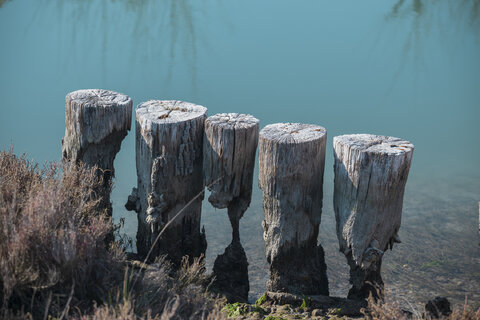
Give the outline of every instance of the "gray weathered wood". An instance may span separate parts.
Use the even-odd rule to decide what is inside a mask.
[[[319,294],[328,295],[328,283],[323,248],[317,244],[317,240],[322,210],[324,164],[325,158],[326,130],[322,127],[315,125],[288,123],[279,123],[266,126],[260,133],[259,150],[259,185],[263,192],[263,202],[265,214],[265,219],[262,224],[264,231],[264,239],[266,243],[266,256],[270,266],[270,279],[267,284],[267,289],[271,291],[296,293],[301,294]]]
[[[205,121],[204,154],[204,166],[205,182],[211,192],[208,200],[215,208],[227,208],[230,221],[232,225],[234,242],[239,240],[239,221],[251,202],[253,177],[256,149],[258,144],[259,120],[250,115],[231,113],[227,114],[218,114],[210,117]]]
[[[204,122],[208,110],[202,106],[180,101],[166,101],[152,100],[139,104],[136,109],[136,162],[138,182],[137,187],[133,191],[126,206],[138,212],[137,251],[145,258],[160,231],[182,208],[187,207],[169,226],[164,232],[151,254],[150,259],[166,253],[176,267],[180,264],[182,256],[187,255],[193,258],[205,253],[206,247],[205,233],[200,230],[201,207],[203,196],[199,197],[186,207],[188,203],[204,190],[202,167],[203,157],[202,153]]]
[[[335,162],[334,205],[340,249],[346,256],[350,267],[350,280],[353,285],[349,293],[349,298],[366,298],[371,292],[375,297],[378,291],[381,295],[383,284],[380,273],[382,256],[385,250],[393,247],[394,242],[399,242],[398,233],[400,226],[404,191],[412,158],[414,147],[410,142],[397,138],[364,134],[355,134],[333,137]]]
[[[259,121],[251,115],[231,113],[227,114],[219,114],[209,117],[205,122],[204,153],[204,171],[206,183],[211,194],[208,200],[215,208],[228,208],[228,214],[232,227],[232,243],[228,246],[223,254],[218,256],[215,261],[213,271],[214,280],[213,285],[216,289],[226,296],[228,301],[233,302],[238,301],[247,302],[249,289],[248,272],[248,264],[245,252],[240,243],[239,228],[239,221],[251,202],[253,177],[256,150],[258,143]]]
[[[112,210],[110,201],[111,179],[114,175],[114,159],[120,149],[122,141],[127,134],[131,127],[132,107],[132,100],[126,95],[111,91],[96,89],[74,91],[66,95],[65,120],[66,126],[65,135],[62,141],[62,152],[64,160],[69,161],[82,162],[91,167],[98,166],[103,177],[104,187],[102,198],[102,205],[111,216]]]

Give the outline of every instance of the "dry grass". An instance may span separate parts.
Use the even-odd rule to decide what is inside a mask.
[[[111,220],[98,208],[99,200],[95,194],[102,182],[97,179],[94,171],[81,166],[51,164],[41,170],[23,157],[18,157],[11,152],[1,151],[0,156],[0,281],[2,310],[13,309],[23,309],[36,314],[46,312],[61,315],[65,308],[80,301],[98,299],[109,289],[117,276],[116,272],[120,271],[118,261],[124,258],[115,250],[105,250],[105,238],[112,230]]]
[[[101,207],[100,191],[102,186],[95,169],[88,169],[81,165],[68,165],[50,164],[41,170],[23,157],[18,157],[11,151],[1,151],[0,159],[0,318],[41,319],[48,317],[63,319],[70,318],[93,319],[223,319],[220,302],[206,293],[206,277],[203,259],[196,259],[191,266],[186,258],[178,272],[173,272],[168,262],[160,258],[145,269],[127,267],[125,255],[115,242],[107,246],[106,238],[113,232],[112,221]]]
[[[114,229],[111,220],[101,206],[100,190],[102,185],[94,168],[88,169],[82,166],[51,164],[41,170],[23,157],[19,157],[10,152],[1,151],[0,159],[0,318],[11,319],[89,319],[93,320],[120,319],[130,320],[139,319],[156,320],[179,319],[226,319],[226,313],[221,311],[225,301],[208,294],[209,278],[205,273],[204,258],[194,259],[192,264],[186,256],[179,270],[175,272],[164,258],[157,259],[155,263],[144,265],[139,262],[128,262],[118,244],[106,241]],[[371,320],[398,319],[425,319],[424,310],[407,315],[396,302],[375,302],[371,300],[364,317]],[[454,309],[448,319],[480,320],[480,310],[475,310],[466,304]]]
[[[402,310],[398,302],[390,300],[383,301],[375,301],[371,296],[368,300],[368,310],[364,311],[365,318],[369,320],[418,320],[429,320],[434,318],[424,310],[418,310],[415,308],[411,308],[414,310],[408,311]],[[452,313],[450,315],[441,317],[441,319],[452,320],[480,320],[480,308],[476,309],[469,305],[466,300],[463,306],[459,305],[453,307]]]

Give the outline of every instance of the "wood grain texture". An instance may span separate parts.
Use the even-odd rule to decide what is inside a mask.
[[[209,117],[205,123],[204,154],[204,167],[205,181],[211,193],[208,200],[215,208],[227,208],[233,231],[233,237],[234,241],[239,241],[238,223],[251,202],[253,177],[255,162],[255,156],[258,143],[259,125],[259,120],[250,115],[231,113],[227,114],[219,114]]]
[[[404,191],[411,163],[414,147],[410,142],[398,138],[365,134],[355,134],[333,137],[335,164],[334,205],[340,249],[346,256],[351,269],[351,281],[353,285],[348,297],[366,298],[372,290],[377,291],[364,284],[367,280],[380,289],[384,286],[380,274],[381,261],[383,254],[388,248],[392,248],[394,243],[399,242],[398,233],[400,226]]]
[[[110,201],[111,179],[114,175],[114,160],[121,147],[121,144],[131,127],[132,107],[132,100],[127,95],[111,91],[98,89],[77,90],[66,95],[65,114],[65,122],[66,126],[65,135],[62,141],[62,157],[66,161],[82,162],[91,167],[96,166],[100,169],[99,174],[103,175],[104,187],[102,198],[102,206],[106,208],[109,214],[112,215],[112,207]]]
[[[259,185],[263,192],[263,202],[265,214],[263,225],[267,259],[270,264],[270,279],[267,284],[267,290],[272,291],[279,291],[302,294],[321,294],[328,295],[328,283],[322,246],[317,246],[318,229],[321,219],[323,195],[323,183],[326,137],[326,130],[322,127],[315,125],[292,123],[279,123],[266,126],[260,133],[259,150]]]
[[[140,255],[145,256],[161,230],[182,208],[186,207],[182,214],[174,220],[170,226],[165,231],[157,245],[152,252],[151,259],[162,254],[166,254],[176,267],[180,264],[182,256],[187,255],[193,258],[205,253],[206,247],[205,234],[200,231],[201,205],[203,196],[199,197],[186,208],[187,203],[204,190],[204,185],[202,169],[203,156],[202,152],[204,123],[207,113],[207,109],[201,106],[181,101],[168,101],[152,100],[140,104],[136,109],[136,160],[138,183],[131,195],[127,204],[138,213],[137,249]]]

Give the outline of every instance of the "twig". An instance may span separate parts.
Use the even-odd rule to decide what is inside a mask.
[[[75,280],[73,278],[73,281],[70,294],[65,307],[59,319],[60,320],[61,320],[65,317],[68,312],[69,308],[69,306],[73,297],[75,284]]]
[[[141,272],[144,267],[146,264],[156,244],[164,232],[173,221],[188,207],[198,198],[205,192],[205,188],[201,191],[195,196],[181,209],[180,209],[172,219],[170,219],[155,239],[144,260],[138,272]],[[222,176],[214,181],[210,184],[205,187],[209,188],[220,181],[224,177]],[[136,278],[133,283],[131,287],[129,292],[129,296],[131,295],[134,287],[136,283],[137,278]],[[132,273],[132,278],[133,276],[133,271]]]
[[[47,320],[48,316],[48,313],[51,301],[52,295],[52,291],[49,291],[49,295],[47,301],[45,309],[44,318],[44,320]]]

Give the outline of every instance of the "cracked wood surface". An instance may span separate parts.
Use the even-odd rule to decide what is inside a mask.
[[[346,255],[351,269],[351,280],[353,287],[349,294],[355,295],[355,290],[360,297],[368,294],[368,290],[362,289],[367,278],[381,286],[383,285],[380,275],[381,260],[385,250],[392,249],[394,243],[399,242],[398,233],[400,226],[404,191],[411,163],[414,147],[410,142],[398,138],[365,134],[354,134],[333,137],[335,163],[334,168],[335,173],[334,190],[334,206],[340,250]]]
[[[259,126],[259,120],[250,115],[232,113],[211,115],[205,122],[204,150],[204,171],[206,183],[211,194],[208,200],[215,208],[228,208],[228,214],[232,229],[232,242],[225,250],[225,252],[216,258],[213,269],[213,287],[226,296],[228,301],[233,302],[241,301],[248,302],[249,281],[248,276],[248,261],[244,250],[240,242],[239,221],[249,206],[251,201],[256,149],[258,144]]]
[[[111,91],[98,89],[77,90],[66,95],[65,121],[66,127],[65,134],[62,144],[62,153],[64,159],[76,161],[81,161],[91,166],[98,165],[101,169],[113,171],[113,161],[123,139],[131,128],[132,99],[125,95]]]
[[[138,183],[132,193],[126,206],[138,212],[137,248],[140,255],[145,256],[159,233],[170,220],[197,195],[204,189],[202,167],[203,157],[202,150],[204,123],[207,113],[205,107],[182,101],[168,101],[152,100],[140,104],[136,109],[136,160]],[[180,263],[183,255],[189,255],[191,259],[205,253],[206,245],[205,235],[200,230],[201,207],[203,195],[192,202],[180,216],[176,218],[164,233],[153,251],[151,258],[163,254],[167,254],[169,258],[177,267]]]
[[[259,125],[259,120],[250,115],[232,113],[212,115],[205,121],[204,154],[204,167],[205,181],[211,193],[208,199],[215,208],[227,208],[230,221],[232,225],[234,242],[239,240],[239,221],[250,204],[252,193],[253,174],[255,163],[255,156],[258,143]]]
[[[111,180],[114,175],[114,160],[121,147],[121,144],[131,127],[132,107],[132,100],[126,95],[111,91],[99,89],[77,90],[66,95],[65,102],[65,122],[66,126],[65,135],[62,141],[62,156],[65,161],[83,162],[90,167],[96,166],[100,169],[99,173],[103,178],[104,189],[99,191],[102,195],[101,206],[107,210],[108,214],[112,215],[112,206],[110,201],[111,185]]]
[[[263,202],[265,214],[265,219],[262,224],[266,246],[266,256],[270,266],[270,279],[267,284],[267,290],[304,294],[328,294],[328,281],[326,277],[326,266],[324,260],[324,253],[322,247],[317,245],[317,240],[322,211],[324,166],[325,158],[326,130],[322,127],[316,125],[293,123],[279,123],[266,126],[260,133],[259,150],[259,185],[263,192]]]

